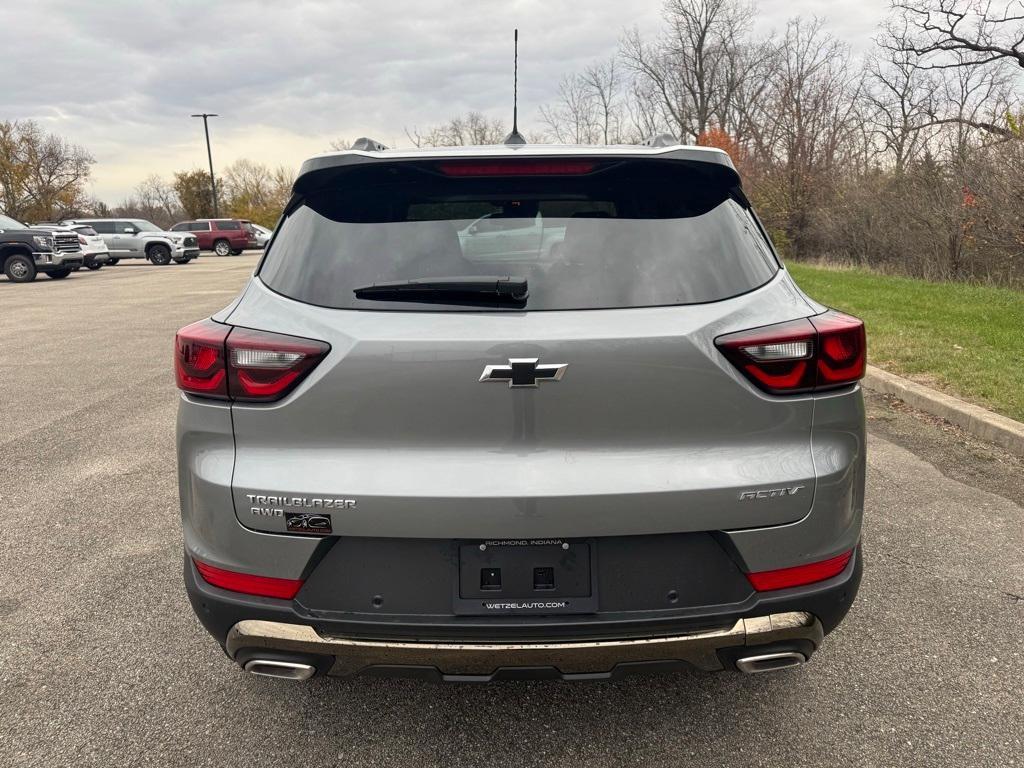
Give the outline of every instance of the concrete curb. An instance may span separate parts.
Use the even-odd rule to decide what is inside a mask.
[[[980,406],[968,403],[954,397],[869,365],[862,383],[866,387],[875,391],[896,396],[913,407],[944,419],[960,427],[975,437],[994,443],[1016,454],[1024,456],[1024,424],[992,412]]]

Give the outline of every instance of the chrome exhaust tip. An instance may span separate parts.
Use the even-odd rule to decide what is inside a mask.
[[[261,676],[298,681],[305,681],[311,678],[316,672],[316,668],[308,664],[268,659],[253,658],[245,662],[242,669],[248,673]]]
[[[780,670],[797,666],[806,662],[807,658],[803,653],[792,651],[786,651],[750,656],[739,658],[736,662],[737,669],[746,674],[753,674]]]

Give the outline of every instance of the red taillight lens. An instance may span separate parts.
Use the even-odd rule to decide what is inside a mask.
[[[714,341],[724,355],[761,389],[772,394],[789,394],[821,390],[855,383],[864,375],[866,359],[866,338],[862,320],[831,310],[820,315],[726,335]]]
[[[280,399],[290,392],[326,355],[330,348],[326,343],[309,339],[242,328],[234,328],[227,340],[229,363],[229,389],[233,399],[254,402],[264,402]]]
[[[442,173],[449,176],[513,176],[536,175],[579,175],[589,173],[595,169],[596,163],[591,161],[573,160],[496,160],[492,161],[456,161],[440,163],[439,167]]]
[[[817,389],[847,384],[862,378],[865,372],[866,360],[866,334],[863,322],[857,318],[833,310],[809,319],[819,334],[819,351],[817,359]]]
[[[193,559],[193,563],[204,580],[213,586],[232,591],[247,594],[274,598],[287,599],[293,599],[303,584],[302,580],[285,579],[246,574],[218,568]]]
[[[179,330],[175,339],[175,369],[178,388],[186,392],[211,398],[224,399],[229,398],[225,357],[225,341],[231,328],[208,319],[193,324]]]
[[[782,569],[752,573],[748,573],[747,578],[756,591],[766,591],[775,590],[810,584],[831,578],[841,573],[846,567],[853,555],[854,549],[837,556],[823,561]]]
[[[176,338],[176,369],[178,385],[183,391],[200,396],[246,402],[269,402],[281,399],[296,387],[302,380],[328,353],[331,347],[324,342],[286,335],[230,326],[206,320],[181,329]]]

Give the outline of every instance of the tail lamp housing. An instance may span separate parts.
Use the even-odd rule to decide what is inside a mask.
[[[866,337],[863,321],[832,309],[820,315],[720,336],[714,341],[717,347],[752,383],[765,392],[780,395],[820,391],[851,385],[863,377],[866,365]]]
[[[202,397],[239,402],[273,402],[286,396],[314,369],[330,350],[330,346],[322,341],[226,325],[207,319],[180,329],[175,338],[175,368],[178,387],[184,392]]]

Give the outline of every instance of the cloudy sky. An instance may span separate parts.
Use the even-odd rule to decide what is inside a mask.
[[[18,40],[19,56],[4,56],[0,92],[0,119],[37,119],[49,130],[85,146],[95,156],[93,194],[109,203],[119,202],[146,175],[206,165],[201,121],[188,118],[194,111],[220,113],[211,123],[215,168],[245,156],[273,165],[297,166],[305,156],[328,149],[331,139],[369,135],[391,146],[409,145],[402,129],[429,126],[471,109],[508,120],[510,109],[512,28],[519,26],[521,128],[537,127],[536,107],[553,98],[560,77],[614,51],[623,28],[635,26],[650,34],[659,28],[662,0],[380,0],[94,0],[10,0],[0,15],[7,40]],[[830,30],[860,52],[867,48],[889,0],[758,0],[758,22],[766,30],[781,28],[792,15],[823,16]]]

